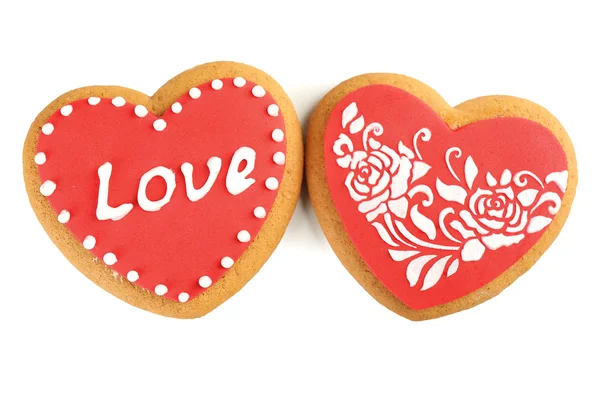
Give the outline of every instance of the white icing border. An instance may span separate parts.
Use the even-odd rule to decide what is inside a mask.
[[[157,211],[170,200],[175,188],[174,181],[169,174],[165,176],[164,170],[168,170],[174,176],[174,172],[160,165],[147,172],[141,177],[138,189],[138,204],[146,211]],[[145,189],[150,180],[156,176],[162,176],[167,184],[167,190],[163,199],[156,201],[149,201],[145,195]],[[105,185],[101,185],[99,192],[107,192],[112,167],[111,163],[106,163],[98,169],[99,178],[104,178]],[[119,220],[129,212],[133,205],[126,204],[113,208],[106,204],[108,211],[113,211],[121,215],[110,215],[114,218],[97,218],[101,220],[108,219]],[[40,192],[45,196],[50,196],[56,189],[56,184],[50,180],[46,180],[40,187]],[[87,250],[91,250],[95,248],[97,240],[93,235],[87,235],[82,242],[82,246]],[[247,230],[242,230],[237,233],[237,238],[240,243],[248,243],[253,239]],[[161,132],[166,129],[167,123],[163,118],[157,118],[152,124],[155,131]],[[150,113],[144,105],[135,105],[134,114],[141,119],[145,117]],[[114,253],[110,252],[103,255],[104,264],[111,266],[117,263],[118,259]],[[271,137],[274,142],[281,143],[285,137],[283,130],[277,128],[272,131]],[[240,182],[229,186],[244,186],[253,184],[255,180],[242,176],[247,167],[239,174]],[[250,91],[255,98],[263,98],[267,93],[261,85],[256,85]],[[285,153],[279,151],[273,154],[273,162],[281,167],[285,164]],[[279,186],[279,182],[275,177],[270,177],[264,182],[268,190],[276,190]],[[64,224],[70,221],[71,217],[69,210],[62,210],[57,217],[58,221]],[[267,213],[263,206],[256,206],[253,211],[254,217],[260,219],[266,218]],[[231,257],[225,256],[220,261],[221,268],[229,269],[236,263]],[[198,284],[205,289],[211,286],[213,282],[209,276],[205,275],[198,279]],[[278,104],[269,104],[267,108],[267,114],[273,117],[278,116],[280,110]],[[45,164],[47,160],[45,152],[38,152],[33,159],[38,166]],[[123,97],[118,96],[111,99],[111,104],[118,108],[125,106],[127,102]],[[187,92],[191,99],[200,99],[202,92],[198,87],[193,87]],[[163,296],[168,292],[168,288],[163,284],[158,283],[153,290],[159,296]],[[55,129],[54,125],[49,122],[42,126],[41,131],[45,136],[53,133]],[[139,280],[139,273],[135,270],[130,270],[126,275],[126,279],[132,283]],[[62,107],[59,111],[62,116],[67,117],[73,113],[73,105],[69,104]],[[223,80],[216,79],[210,82],[211,88],[216,91],[223,89],[224,85]],[[242,77],[235,77],[232,84],[237,88],[246,87],[247,81]],[[177,101],[169,107],[174,114],[180,114],[183,108],[181,103]],[[96,106],[101,102],[101,98],[92,96],[87,99],[88,106]],[[181,292],[178,296],[178,300],[182,303],[189,301],[189,293]],[[248,151],[255,152],[249,148],[244,148],[238,155],[252,156]],[[144,194],[140,200],[140,191],[143,187]],[[236,192],[241,188],[237,188],[232,191]],[[253,160],[245,160],[249,163]],[[186,168],[182,166],[182,172]]]

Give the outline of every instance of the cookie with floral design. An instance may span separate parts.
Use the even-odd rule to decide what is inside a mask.
[[[577,185],[577,168],[574,150],[565,129],[547,110],[529,101],[507,96],[491,96],[470,100],[455,107],[450,106],[431,88],[409,77],[391,74],[367,74],[347,80],[327,94],[313,114],[307,140],[307,178],[311,199],[326,236],[343,265],[371,295],[392,311],[414,320],[435,318],[472,307],[497,295],[533,265],[556,238],[568,215]]]

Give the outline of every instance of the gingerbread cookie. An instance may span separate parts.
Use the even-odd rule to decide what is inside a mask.
[[[199,317],[214,309],[243,287],[263,265],[279,242],[296,205],[302,180],[303,152],[300,128],[292,103],[279,85],[268,75],[250,66],[228,62],[218,62],[199,66],[184,72],[171,80],[150,97],[130,89],[106,86],[85,87],[62,95],[43,110],[33,122],[26,139],[23,155],[25,182],[31,205],[47,233],[71,263],[96,284],[130,304],[163,315],[182,318]]]
[[[492,96],[470,100],[455,107],[449,106],[435,91],[415,79],[393,74],[368,74],[349,79],[328,93],[313,114],[307,139],[306,164],[309,193],[317,215],[328,240],[344,266],[370,294],[392,311],[414,320],[435,318],[472,307],[496,295],[531,267],[556,238],[569,213],[577,183],[577,170],[574,150],[565,130],[548,111],[530,101],[506,96]]]

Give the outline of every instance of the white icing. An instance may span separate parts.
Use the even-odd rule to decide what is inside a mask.
[[[466,200],[467,194],[466,190],[461,187],[457,185],[447,185],[438,178],[436,181],[436,189],[439,195],[445,200],[450,201],[457,202],[464,205]]]
[[[225,257],[221,259],[221,266],[224,268],[228,269],[232,267],[234,263],[234,261],[232,258],[228,257]]]
[[[512,173],[507,169],[505,169],[502,173],[500,180],[500,184],[501,186],[505,186],[509,184],[512,178]]]
[[[256,207],[253,211],[253,213],[255,217],[261,219],[266,217],[266,211],[263,207],[259,206],[260,207]]]
[[[563,171],[550,173],[545,180],[546,184],[549,184],[551,182],[555,182],[563,193],[566,191],[568,178],[568,171]]]
[[[84,248],[88,250],[90,250],[94,248],[96,244],[96,238],[93,236],[89,235],[85,237],[82,243]]]
[[[418,204],[417,206],[412,207],[410,212],[410,216],[411,220],[415,225],[420,230],[427,235],[430,240],[434,240],[436,237],[436,230],[435,225],[432,220],[420,213],[418,209]]]
[[[472,261],[476,261],[480,260],[483,255],[485,251],[485,247],[477,238],[473,238],[466,242],[461,251],[461,257],[463,261],[467,262]]]
[[[165,295],[168,291],[168,288],[163,284],[158,284],[157,286],[156,284],[154,291],[156,295],[161,296]]]
[[[58,221],[63,224],[68,223],[70,219],[70,212],[67,210],[63,210],[59,213],[58,217]]]
[[[361,115],[358,119],[354,120],[350,125],[349,130],[351,134],[355,134],[359,132],[364,128],[365,124],[364,117]],[[374,147],[378,146],[377,142],[376,142]]]
[[[100,103],[101,99],[97,97],[92,97],[88,98],[88,104],[92,106],[98,105]]]
[[[535,233],[540,231],[547,226],[552,222],[552,219],[542,216],[536,216],[531,219],[529,224],[527,228],[527,233]]]
[[[398,261],[403,261],[418,254],[419,254],[419,252],[414,250],[394,250],[390,249],[388,251],[393,260]]]
[[[126,279],[131,282],[135,282],[139,279],[139,275],[137,271],[133,270],[130,270],[127,274]]]
[[[257,85],[252,88],[252,93],[255,97],[260,98],[264,96],[265,96],[266,92],[264,88],[262,86],[258,85]]]
[[[210,287],[212,283],[212,279],[208,276],[202,276],[199,280],[198,282],[201,287],[206,289],[206,288]]]
[[[354,119],[358,112],[357,104],[354,102],[350,104],[343,110],[342,115],[342,127],[345,128],[348,123]]]
[[[163,166],[158,166],[148,171],[141,177],[138,190],[137,200],[140,207],[145,211],[154,212],[159,210],[170,201],[176,185],[175,173],[169,169]],[[146,192],[147,186],[151,179],[159,176],[166,182],[166,192],[162,199],[154,201],[148,199]]]
[[[424,291],[431,288],[438,282],[442,275],[446,265],[449,260],[453,255],[449,255],[436,261],[428,271],[424,279],[423,287],[419,290]]]
[[[426,263],[436,257],[435,255],[426,255],[413,259],[408,265],[406,271],[406,276],[408,280],[411,287],[414,287],[418,281],[422,270]]]
[[[193,172],[194,168],[192,164],[186,162],[182,164],[181,169],[185,179],[186,191],[187,196],[190,201],[195,202],[203,198],[210,190],[214,184],[220,171],[222,163],[220,157],[212,157],[206,162],[209,169],[209,175],[206,181],[202,187],[198,189],[195,189],[193,183]]]
[[[277,179],[273,177],[269,177],[265,182],[265,186],[270,190],[275,190],[278,188],[279,184],[279,183]]]
[[[134,109],[134,111],[135,115],[141,118],[142,118],[148,115],[148,111],[146,107],[142,105],[136,105]]]
[[[537,189],[525,189],[517,195],[517,199],[524,207],[528,207],[533,204],[539,192]]]
[[[223,87],[223,83],[221,80],[217,79],[216,79],[212,81],[211,84],[212,89],[217,90],[221,90]]]
[[[501,247],[508,247],[518,243],[525,237],[524,234],[513,235],[497,234],[491,234],[491,235],[483,237],[482,240],[483,243],[488,249],[495,250],[499,249]]]
[[[497,181],[493,176],[492,174],[488,172],[486,175],[486,181],[489,187],[494,187],[497,185]]]
[[[43,125],[41,130],[43,134],[48,135],[52,134],[54,130],[54,127],[52,123],[47,123]]]
[[[42,165],[47,161],[45,153],[41,152],[40,152],[35,155],[34,160],[37,165]]]
[[[111,102],[116,107],[121,107],[125,105],[126,103],[125,99],[122,97],[118,96],[118,97],[113,98]]]
[[[182,111],[182,107],[181,103],[177,102],[176,102],[172,104],[171,109],[173,113],[178,114]]]
[[[71,114],[73,110],[73,106],[71,105],[64,105],[60,110],[61,115],[65,116],[65,117],[70,115]]]
[[[457,269],[458,269],[459,263],[458,259],[455,259],[451,264],[448,269],[447,272],[447,276],[449,277],[455,273],[456,273]]]
[[[398,247],[398,244],[395,243],[386,229],[381,223],[377,222],[373,222],[371,226],[375,227],[382,240],[387,244],[394,247]],[[373,221],[374,218],[369,220],[369,221]],[[390,252],[394,250],[389,250]]]
[[[284,165],[285,161],[285,154],[282,152],[276,152],[273,156],[273,161],[278,165]]]
[[[469,189],[472,189],[473,183],[478,173],[478,169],[473,160],[471,156],[470,156],[466,159],[465,164],[465,177],[467,185]]]
[[[254,169],[255,165],[256,153],[253,149],[244,146],[239,148],[234,154],[227,173],[226,180],[226,187],[229,193],[233,195],[237,195],[248,189],[251,185],[255,183],[254,179],[248,177]],[[245,159],[246,165],[242,171],[239,171],[239,166]]]
[[[237,238],[240,242],[245,243],[249,242],[251,240],[251,236],[249,232],[245,230],[238,231]]]
[[[118,221],[127,215],[133,209],[133,204],[127,203],[122,204],[117,207],[112,207],[108,205],[109,187],[109,183],[112,172],[112,163],[107,162],[98,168],[99,183],[98,200],[96,211],[96,216],[99,221],[109,220]]]
[[[110,266],[114,265],[117,262],[117,258],[115,254],[111,252],[104,254],[103,259],[104,263],[105,263]]]
[[[153,127],[156,131],[160,132],[164,130],[166,128],[167,124],[165,120],[161,119],[158,119],[153,122]]]
[[[276,142],[282,142],[284,139],[284,133],[281,129],[277,128],[278,129],[273,130],[272,135],[272,139]]]
[[[53,181],[47,180],[40,186],[40,190],[41,194],[45,196],[49,196],[53,194],[56,188],[56,184]]]
[[[181,292],[178,296],[178,300],[182,303],[184,303],[188,301],[190,296],[189,295],[189,294],[185,292]]]
[[[201,92],[199,88],[195,87],[194,87],[189,90],[189,96],[193,99],[197,99],[201,96]]]
[[[422,161],[422,157],[418,149],[418,140],[420,137],[422,141],[427,142],[431,139],[432,135],[431,131],[427,128],[423,128],[418,131],[418,133],[417,131],[413,137],[413,145],[414,151],[417,157]]]
[[[235,79],[234,77],[233,83],[236,87],[240,88],[246,85],[246,80],[242,77],[236,77]]]
[[[279,108],[276,104],[272,104],[267,107],[267,113],[271,116],[275,117],[279,115]]]

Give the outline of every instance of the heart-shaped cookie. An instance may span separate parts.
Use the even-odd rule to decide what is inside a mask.
[[[280,240],[298,199],[302,175],[302,139],[295,111],[289,99],[277,83],[262,71],[241,64],[222,62],[199,66],[175,77],[150,97],[129,89],[114,87],[87,87],[67,93],[53,102],[37,117],[28,134],[24,150],[24,172],[29,198],[38,218],[53,241],[78,269],[103,288],[135,306],[168,316],[187,318],[204,315],[234,294],[260,269]]]
[[[433,318],[471,307],[493,297],[531,267],[557,236],[568,215],[577,183],[575,155],[570,140],[559,122],[543,108],[525,100],[499,96],[474,99],[453,108],[431,89],[417,81],[400,75],[370,74],[353,78],[332,90],[323,100],[313,115],[307,143],[307,177],[312,202],[327,237],[341,261],[365,289],[388,308],[411,319]]]

